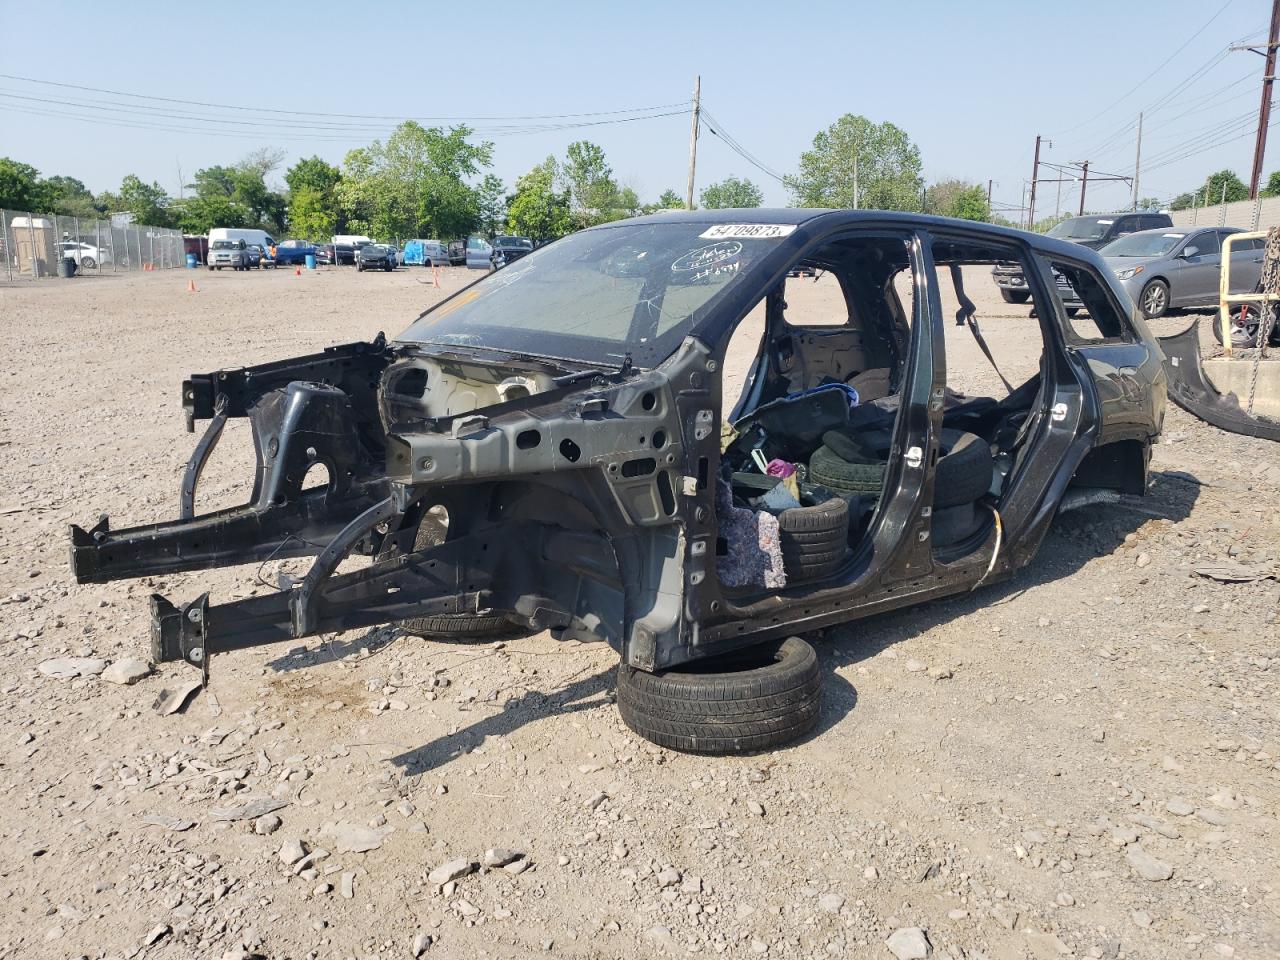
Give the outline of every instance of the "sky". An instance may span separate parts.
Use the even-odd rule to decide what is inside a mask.
[[[710,128],[726,134],[772,173],[791,173],[817,133],[848,112],[902,127],[921,150],[926,182],[955,178],[992,186],[997,208],[1021,207],[1037,134],[1045,137],[1041,159],[1059,165],[1090,160],[1087,209],[1101,211],[1128,206],[1130,186],[1093,179],[1098,174],[1133,175],[1137,113],[1145,111],[1140,196],[1168,200],[1225,167],[1249,180],[1263,65],[1260,55],[1227,49],[1232,42],[1264,42],[1271,6],[1263,0],[1167,0],[1156,6],[1082,1],[1066,6],[1040,2],[765,2],[524,3],[376,4],[320,0],[268,5],[241,3],[64,3],[51,6],[0,0],[0,153],[54,174],[74,175],[96,192],[116,188],[127,173],[158,182],[175,196],[199,167],[231,163],[264,145],[287,150],[285,166],[314,153],[338,165],[347,151],[389,133],[401,118],[442,126],[465,121],[494,146],[494,172],[507,183],[578,138],[602,145],[618,179],[648,201],[669,187],[683,196],[687,174],[692,88],[699,74]],[[789,203],[784,186],[704,128],[698,144],[697,189],[730,175],[750,178],[763,189],[768,206]],[[1080,185],[1040,183],[1037,215],[1076,208]],[[102,93],[48,85],[49,81],[114,92]],[[1280,169],[1280,145],[1263,170]]]

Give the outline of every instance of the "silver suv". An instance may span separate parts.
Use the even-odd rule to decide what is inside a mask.
[[[246,243],[242,240],[224,240],[216,240],[210,245],[207,262],[208,268],[212,270],[230,267],[235,270],[246,270],[250,268],[250,256]]]

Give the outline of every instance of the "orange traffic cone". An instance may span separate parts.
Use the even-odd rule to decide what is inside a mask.
[[[433,264],[432,268],[433,274],[433,287],[438,289],[441,287],[439,273],[439,268]]]
[[[301,276],[302,272],[300,267],[295,267],[295,276]]]
[[[198,292],[195,284],[193,279],[189,279],[187,288],[188,292],[193,293]]]

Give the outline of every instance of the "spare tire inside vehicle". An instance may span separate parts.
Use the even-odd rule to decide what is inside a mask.
[[[845,556],[848,533],[848,502],[840,497],[816,505],[783,510],[778,515],[780,542],[788,582],[817,579],[827,575],[839,567]]]
[[[724,656],[702,659],[669,671],[649,673],[621,664],[618,675],[617,700],[622,719],[632,731],[660,746],[687,752],[720,755],[753,752],[792,741],[812,729],[819,717],[822,677],[814,647],[798,637],[755,645]]]

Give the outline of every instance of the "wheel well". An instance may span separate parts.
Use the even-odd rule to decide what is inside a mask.
[[[1144,440],[1132,439],[1118,441],[1095,448],[1086,455],[1073,476],[1072,485],[1078,486],[1114,489],[1122,493],[1139,495],[1145,492],[1150,450],[1150,444]]]

